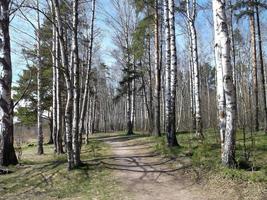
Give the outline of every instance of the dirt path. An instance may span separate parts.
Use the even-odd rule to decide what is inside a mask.
[[[196,177],[192,177],[192,173],[187,173],[189,165],[185,159],[179,161],[171,159],[163,158],[152,151],[150,143],[139,138],[135,137],[117,136],[102,139],[106,142],[111,145],[113,152],[113,156],[109,159],[105,161],[105,165],[109,168],[114,170],[114,176],[121,186],[123,191],[124,199],[147,200],[195,200],[222,199],[243,199],[239,196],[234,194],[230,189],[226,191],[213,191],[206,187],[204,182],[198,182]]]

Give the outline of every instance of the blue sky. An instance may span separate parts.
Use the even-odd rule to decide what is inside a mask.
[[[26,61],[21,52],[23,48],[32,48],[34,44],[34,30],[32,26],[21,17],[20,17],[18,12],[16,16],[12,20],[10,26],[11,41],[12,53],[13,75],[13,84],[18,78],[18,76],[25,67],[26,65]],[[102,33],[100,41],[101,45],[101,53],[102,59],[106,64],[110,66],[113,64],[114,60],[108,53],[114,48],[112,42],[112,29],[106,24],[107,12],[111,15],[115,15],[111,5],[110,0],[97,0],[96,23],[98,28],[100,28]],[[199,11],[197,22],[197,30],[199,37],[200,50],[205,54],[209,56],[204,59],[213,59],[212,51],[213,47],[213,40],[212,42],[213,34],[212,19],[212,15],[211,11]],[[177,46],[179,51],[185,51],[184,46],[184,36],[178,26],[177,29]],[[36,11],[27,11],[25,12],[27,16],[32,20],[32,23],[36,23]],[[265,33],[266,32],[267,28],[265,24],[266,20],[266,14],[261,14],[262,26],[262,32]],[[247,30],[245,22],[240,22],[244,24],[241,30],[247,34]],[[203,5],[208,0],[199,0],[198,3]],[[45,1],[41,1],[41,6],[45,6]],[[264,33],[262,38],[267,39]]]
[[[13,69],[13,84],[18,78],[18,74],[20,74],[27,64],[25,59],[22,54],[22,48],[32,48],[34,44],[34,30],[32,26],[26,21],[21,16],[19,11],[15,16],[11,22],[10,32],[11,34],[12,59]],[[114,60],[108,53],[114,48],[112,44],[112,29],[107,25],[105,20],[107,17],[107,13],[114,16],[114,12],[111,5],[111,0],[97,0],[97,8],[96,19],[97,27],[101,29],[102,35],[101,42],[102,58],[105,63],[109,65],[109,66],[113,64]],[[32,21],[32,23],[36,24],[36,12],[27,10],[26,14]],[[206,32],[200,35],[204,36],[204,40],[210,39],[210,34]],[[177,44],[184,41],[183,37],[177,37]],[[46,5],[45,1],[41,1],[41,7]],[[178,36],[180,34],[178,28],[177,32]]]
[[[25,48],[32,48],[34,44],[34,39],[30,36],[34,36],[34,30],[29,24],[24,22],[21,18],[17,17],[16,17],[11,21],[10,28],[11,48],[11,53],[13,72],[13,82],[17,80],[19,72],[20,73],[25,68],[26,62],[25,58],[22,54],[22,49]]]
[[[27,63],[22,53],[22,48],[29,48],[29,49],[33,48],[35,42],[34,38],[35,36],[34,29],[21,15],[19,11],[13,17],[12,15],[12,20],[10,24],[11,48],[11,52],[13,71],[13,85],[18,78],[18,76],[22,71],[25,67]],[[110,7],[110,0],[97,0],[96,26],[101,29],[102,34],[101,43],[102,51],[107,53],[101,54],[103,55],[102,59],[103,59],[105,63],[113,63],[113,58],[109,56],[109,52],[112,48],[111,34],[111,29],[106,25],[105,21],[106,15],[104,11],[109,11],[110,14],[112,14],[112,11]],[[31,19],[32,24],[36,24],[36,11],[30,11],[27,9],[25,13],[28,18]],[[45,3],[41,3],[41,6],[45,6]],[[45,2],[44,0],[40,2]]]

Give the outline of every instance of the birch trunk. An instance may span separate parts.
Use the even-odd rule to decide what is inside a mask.
[[[79,115],[80,117],[79,110],[79,64],[78,43],[78,8],[79,0],[73,0],[73,17],[72,32],[73,30],[72,37],[72,50],[73,60],[72,64],[73,72],[73,93],[74,97],[73,104],[73,113],[72,130],[73,138],[72,136],[73,141],[72,142],[74,154],[74,166],[78,167],[81,163],[80,156],[80,149],[81,143],[79,129]]]
[[[167,91],[167,139],[169,147],[178,146],[178,144],[176,136],[176,132],[175,108],[176,92],[176,88],[177,76],[176,78],[177,70],[177,60],[176,51],[175,26],[174,5],[174,0],[166,0],[165,2],[164,0],[165,6],[165,13],[166,27],[167,25],[166,32],[167,43],[166,46],[166,60],[168,60],[166,64],[167,65],[167,69],[166,73],[168,74],[167,77],[168,84]]]
[[[11,58],[10,40],[9,29],[9,10],[10,0],[2,0],[0,3],[0,41],[1,39],[0,54],[0,166],[2,165],[17,164],[18,162],[15,152],[13,144],[14,139],[13,136],[13,102],[11,96],[12,71]]]
[[[154,119],[153,102],[153,93],[152,78],[152,74],[151,57],[151,47],[150,34],[149,32],[147,40],[148,52],[148,57],[149,73],[149,106],[147,110],[148,111],[149,125],[149,133],[151,134],[153,133]]]
[[[86,111],[87,106],[89,97],[89,84],[90,74],[92,63],[92,53],[93,49],[94,33],[94,29],[95,11],[95,0],[93,0],[92,3],[92,11],[91,24],[90,31],[89,56],[87,68],[86,74],[85,89],[84,91],[81,111],[81,117],[79,125],[79,134],[82,135],[84,131],[84,122]]]
[[[131,117],[132,129],[136,128],[135,127],[136,117],[136,82],[135,77],[132,81],[132,86],[131,91],[132,89],[131,96],[132,107],[131,110]],[[136,67],[135,62],[134,60],[133,67],[133,72],[134,72],[133,76],[135,76]]]
[[[223,73],[221,60],[222,54],[221,56],[221,52],[220,33],[218,29],[218,26],[220,26],[219,22],[217,18],[218,18],[216,10],[217,10],[219,5],[217,4],[219,3],[214,0],[213,1],[213,9],[214,29],[214,50],[215,54],[216,70],[216,80],[217,84],[216,88],[217,96],[217,105],[218,113],[219,125],[221,144],[221,148],[222,150],[224,146],[225,136],[226,121],[225,116],[225,96],[223,86]]]
[[[131,94],[132,96],[131,91],[131,84],[129,81],[127,84],[127,135],[132,135],[133,133],[132,115],[132,103]]]
[[[71,120],[72,115],[71,114],[72,110],[71,108],[73,100],[73,88],[69,71],[68,62],[68,58],[67,53],[65,49],[64,33],[63,30],[62,22],[59,5],[59,1],[57,0],[53,0],[55,11],[56,18],[57,22],[58,37],[60,46],[61,59],[62,65],[64,69],[64,76],[66,84],[67,90],[67,99],[65,109],[65,124],[66,144],[67,153],[68,165],[68,170],[69,170],[73,169],[74,165],[73,157],[72,142]]]
[[[187,0],[187,12],[188,24],[190,33],[191,41],[190,39],[192,61],[193,71],[193,78],[194,80],[193,85],[195,110],[196,134],[198,138],[204,138],[203,132],[202,129],[201,108],[200,91],[199,69],[198,58],[197,36],[196,31],[195,25],[196,11],[196,0],[192,0],[192,6],[189,5],[191,5],[189,0]]]
[[[230,39],[227,26],[227,21],[225,7],[225,0],[213,0],[214,23],[215,27],[216,42],[220,43],[221,60],[223,83],[219,86],[223,86],[223,91],[225,96],[225,100],[226,126],[223,149],[222,150],[222,164],[228,167],[235,167],[236,163],[235,158],[235,141],[236,119],[236,104],[235,91],[235,87],[233,83],[233,70],[231,64],[230,54],[231,48]]]
[[[56,137],[57,133],[57,114],[58,116],[57,109],[57,80],[56,67],[56,49],[57,47],[56,42],[57,38],[56,33],[56,28],[54,24],[53,27],[52,33],[53,34],[52,47],[52,62],[53,78],[52,93],[53,91],[52,107],[53,111],[52,112],[52,131],[54,146],[54,151],[56,152],[58,151],[57,146],[57,141]],[[51,11],[53,14],[53,20],[55,21],[53,5],[51,5]]]
[[[154,97],[155,117],[154,130],[154,134],[155,136],[159,136],[161,135],[160,130],[160,108],[161,104],[160,106],[161,82],[161,74],[160,63],[159,50],[160,52],[159,45],[159,15],[158,0],[155,0],[155,43],[155,80]]]
[[[91,127],[92,111],[92,98],[93,97],[89,98],[89,100],[87,104],[87,110],[86,108],[87,112],[87,116],[86,127],[86,144],[89,144],[89,134],[91,133],[90,131]]]
[[[165,30],[165,37],[166,41],[165,46],[166,50],[165,51],[166,55],[165,66],[166,64],[165,73],[165,89],[166,95],[165,93],[166,101],[165,99],[166,117],[166,129],[167,135],[169,131],[170,115],[171,98],[170,87],[170,28],[169,23],[168,4],[168,0],[164,0],[164,12]],[[168,135],[167,136],[168,138]]]
[[[41,72],[41,68],[42,62],[40,52],[41,45],[40,42],[40,20],[39,11],[37,11],[37,28],[36,32],[37,50],[37,57],[38,61],[37,68],[37,133],[38,137],[37,141],[37,154],[40,155],[44,153],[43,146],[43,139],[42,120],[42,113],[43,113],[42,109],[42,105],[41,100],[42,102],[41,95]],[[37,9],[39,9],[39,1],[37,0]]]
[[[133,105],[133,101],[132,96],[133,98],[132,80],[128,81],[127,82],[127,135],[132,135],[133,133],[133,110],[134,106]],[[131,71],[131,64],[129,46],[129,39],[128,30],[125,37],[126,44],[126,48],[127,60],[126,62],[128,72],[129,71]]]
[[[59,45],[58,34],[56,31],[56,55],[56,78],[56,107],[57,111],[56,119],[57,117],[56,123],[57,121],[56,131],[56,135],[57,153],[60,154],[65,153],[63,152],[62,135],[63,130],[62,123],[62,107],[61,88],[61,75],[60,58]]]

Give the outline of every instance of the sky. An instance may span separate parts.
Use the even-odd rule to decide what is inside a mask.
[[[13,71],[13,85],[18,80],[19,76],[29,61],[26,61],[22,53],[22,48],[31,49],[35,46],[35,31],[32,25],[24,19],[19,10],[11,17],[10,29],[11,47],[11,52]],[[114,59],[108,54],[112,49],[111,30],[106,24],[105,20],[107,16],[107,13],[112,14],[112,9],[110,9],[110,0],[97,0],[96,9],[96,27],[101,29],[101,46],[102,52],[107,52],[102,54],[102,58],[104,62],[110,64],[114,62]],[[31,11],[28,9],[23,9],[26,16],[30,19],[33,24],[37,24],[36,17],[36,11]],[[41,7],[45,7],[47,1],[41,0]],[[41,17],[43,20],[44,18],[42,15]]]
[[[18,80],[18,76],[26,66],[27,62],[24,57],[22,53],[22,48],[32,49],[35,44],[35,33],[34,29],[21,15],[19,11],[13,16],[11,18],[12,20],[10,24],[11,47],[13,71],[13,84]],[[112,0],[97,0],[96,9],[96,27],[101,29],[101,38],[99,41],[101,44],[101,56],[104,62],[105,63],[110,66],[115,62],[110,53],[114,47],[112,43],[112,29],[107,25],[106,20],[110,15],[114,15],[114,9],[113,11],[110,1]],[[196,23],[198,35],[198,42],[201,47],[201,52],[205,56],[201,56],[208,60],[206,61],[213,59],[212,51],[213,47],[213,43],[212,41],[213,37],[212,16],[211,11],[204,10],[199,11]],[[176,33],[177,37],[177,46],[178,51],[182,52],[186,51],[183,32],[178,24]],[[23,10],[25,15],[30,19],[33,24],[36,24],[36,11],[32,11],[28,9]],[[261,15],[263,33],[267,30],[266,25],[266,13]],[[40,0],[41,8],[46,6],[45,0]],[[206,3],[209,0],[199,0],[198,3],[202,5]],[[177,22],[179,25],[179,17],[177,17]],[[263,37],[265,39],[266,36],[264,34]],[[243,25],[245,30],[246,25]]]

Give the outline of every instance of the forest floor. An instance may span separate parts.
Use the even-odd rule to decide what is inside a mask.
[[[70,171],[66,171],[66,155],[56,155],[53,150],[53,145],[44,145],[45,155],[36,155],[36,140],[26,140],[22,145],[20,160],[20,165],[8,167],[12,173],[0,176],[0,200],[19,200],[23,199],[40,200],[52,200],[59,199],[72,200],[76,199],[93,200],[188,200],[194,199],[201,200],[218,199],[237,200],[267,200],[267,157],[266,153],[267,137],[263,134],[258,134],[255,144],[258,150],[253,152],[255,170],[229,169],[223,168],[220,164],[220,146],[211,133],[201,144],[187,133],[177,135],[182,147],[170,149],[166,145],[165,137],[156,138],[141,134],[135,134],[127,137],[123,132],[119,133],[106,133],[94,134],[90,139],[89,145],[83,145],[81,154],[81,158],[85,165],[80,168]],[[240,139],[238,134],[237,147],[237,157],[242,158]],[[249,142],[246,146],[249,150]]]
[[[37,155],[36,141],[31,139],[22,144],[22,154],[20,157],[20,164],[15,166],[9,166],[10,174],[0,175],[0,200],[54,200],[58,199],[71,200],[81,199],[82,200],[101,200],[120,199],[120,190],[112,176],[111,172],[98,161],[105,158],[109,153],[111,151],[109,145],[94,139],[91,140],[89,145],[83,145],[81,153],[81,158],[84,164],[84,166],[71,171],[66,170],[67,166],[66,155],[58,155],[54,153],[53,145],[44,144],[44,155]]]
[[[208,170],[195,165],[188,154],[187,150],[175,155],[164,155],[160,153],[158,145],[158,139],[141,135],[126,136],[124,135],[113,135],[109,136],[98,137],[98,140],[104,141],[111,146],[114,155],[102,162],[106,168],[114,170],[113,173],[116,181],[122,189],[122,199],[147,200],[193,200],[226,199],[237,200],[241,199],[262,200],[267,198],[266,188],[265,184],[241,180],[233,180],[228,177],[224,177],[221,175],[216,175]]]

